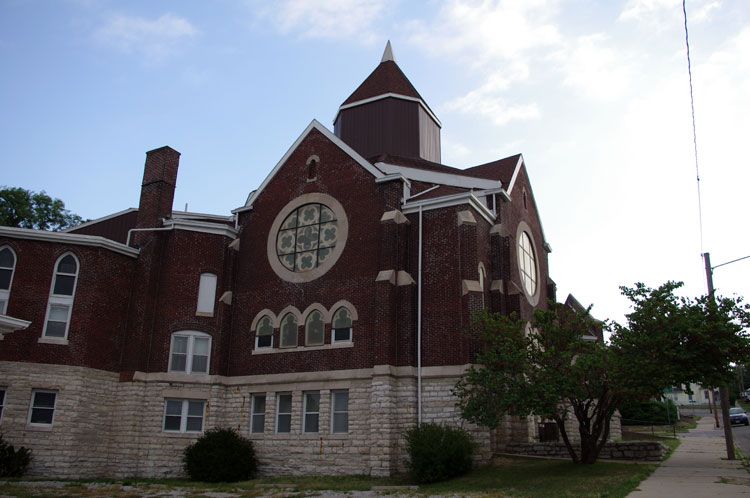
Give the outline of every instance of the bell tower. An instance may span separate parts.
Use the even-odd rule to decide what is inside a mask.
[[[413,158],[417,158],[439,163],[441,159],[440,144],[440,135],[441,123],[396,63],[389,40],[380,63],[375,69],[351,95],[342,104],[334,121],[334,133],[367,159],[384,154]]]

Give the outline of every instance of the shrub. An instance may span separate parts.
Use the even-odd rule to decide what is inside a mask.
[[[215,428],[208,430],[194,443],[185,448],[183,462],[185,470],[192,480],[211,482],[235,482],[251,478],[257,470],[257,461],[253,447],[252,442],[240,436],[233,428]]]
[[[462,428],[453,427],[431,423],[426,423],[408,430],[405,436],[410,460],[407,465],[412,476],[418,483],[428,483],[448,479],[462,474],[470,470],[472,466],[472,456],[475,445],[470,434]]]
[[[668,400],[668,405],[662,402],[652,401],[640,403],[634,403],[620,407],[620,412],[623,425],[641,425],[645,423],[656,424],[674,424],[677,420],[677,408],[672,400]]]
[[[1,433],[0,436],[0,477],[21,477],[25,472],[31,460],[31,450],[24,447],[21,447],[16,450],[13,445],[9,444],[3,440]]]

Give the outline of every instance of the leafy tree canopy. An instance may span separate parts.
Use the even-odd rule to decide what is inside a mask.
[[[746,329],[750,324],[750,308],[739,299],[721,298],[715,301],[706,297],[691,300],[675,296],[674,292],[682,284],[669,282],[655,290],[641,284],[621,290],[633,302],[633,312],[627,316],[628,326],[614,325],[610,344],[586,340],[593,328],[613,329],[608,323],[595,321],[587,311],[580,312],[553,302],[548,311],[536,310],[531,325],[512,317],[479,313],[472,324],[484,344],[477,362],[457,384],[454,390],[465,420],[496,429],[505,415],[525,416],[534,415],[555,420],[571,457],[575,462],[594,463],[609,436],[611,416],[621,404],[658,396],[665,387],[682,383],[697,382],[707,386],[717,386],[731,377],[730,363],[746,359],[750,350],[750,342]],[[571,442],[565,423],[571,416],[576,419],[580,444],[577,450]]]
[[[17,187],[1,187],[0,192],[0,225],[5,226],[54,231],[58,231],[81,224],[83,222],[82,218],[66,209],[63,201],[59,199],[52,199],[45,191],[35,192]]]

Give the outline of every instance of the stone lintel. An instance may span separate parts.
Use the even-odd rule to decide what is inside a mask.
[[[490,291],[493,292],[497,292],[504,293],[503,286],[503,280],[493,280],[491,283],[490,287]]]
[[[397,272],[397,277],[396,281],[398,286],[413,285],[416,283],[410,274],[405,271],[401,270]]]
[[[232,298],[233,294],[232,291],[227,291],[223,293],[219,299],[219,301],[225,304],[230,305],[232,304]]]
[[[468,210],[464,210],[457,213],[458,225],[476,225],[476,220],[472,212]]]
[[[239,237],[235,239],[227,246],[231,249],[238,252],[239,251],[240,243],[240,239]]]
[[[374,281],[378,282],[382,281],[391,283],[391,285],[396,285],[396,274],[395,270],[381,270]]]
[[[484,292],[478,280],[468,280],[464,279],[466,280],[462,280],[462,296],[470,292],[479,293]]]
[[[397,210],[392,210],[384,213],[381,218],[381,223],[393,223],[397,224],[410,223],[406,217],[401,211]]]

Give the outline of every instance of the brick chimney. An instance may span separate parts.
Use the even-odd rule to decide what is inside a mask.
[[[136,228],[161,227],[161,219],[171,216],[179,162],[180,153],[168,146],[164,146],[147,152]]]

